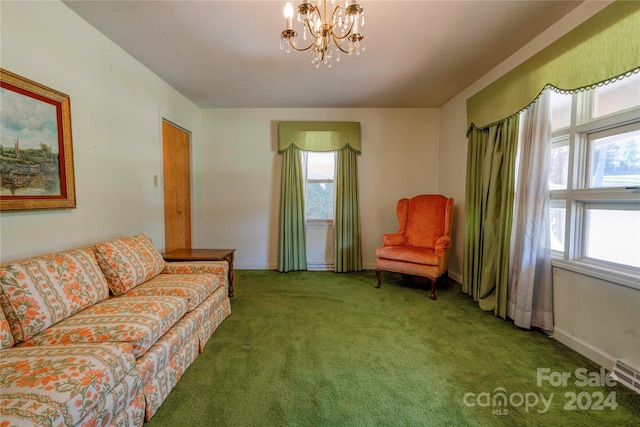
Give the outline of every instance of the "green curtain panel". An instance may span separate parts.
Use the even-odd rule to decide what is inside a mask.
[[[574,91],[589,88],[602,83],[640,70],[640,1],[617,1],[561,38],[472,97],[467,100],[467,110],[468,128],[483,128],[515,114],[531,104],[548,84],[563,90]]]
[[[480,308],[486,311],[492,310],[498,316],[506,319],[511,229],[513,218],[513,197],[515,181],[515,167],[519,120],[519,116],[514,116],[486,129],[473,129],[470,134],[468,147],[465,208],[465,233],[463,271],[463,291],[478,301]]]
[[[292,144],[288,149],[283,152],[281,182],[280,211],[279,247],[278,256],[278,271],[283,272],[307,269],[306,252],[305,222],[304,183],[300,151]]]
[[[357,154],[350,146],[346,146],[337,152],[336,165],[335,191],[334,246],[334,272],[362,271],[362,259],[358,189]]]
[[[302,151],[313,151],[318,152],[337,151],[347,146],[351,147],[357,154],[361,153],[360,122],[280,122],[278,125],[278,152],[282,152],[288,149],[292,144]]]

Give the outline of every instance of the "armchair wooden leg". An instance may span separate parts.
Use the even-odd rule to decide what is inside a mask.
[[[437,299],[435,293],[436,279],[431,279],[431,292],[430,297],[432,300],[436,300]]]
[[[377,283],[376,288],[380,288],[381,284],[381,275],[380,270],[376,269]]]

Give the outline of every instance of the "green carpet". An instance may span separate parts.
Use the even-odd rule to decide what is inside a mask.
[[[305,272],[236,271],[231,316],[224,321],[147,426],[509,426],[532,425],[567,426],[635,426],[640,418],[640,396],[621,386],[580,385],[580,369],[594,377],[600,368],[582,356],[540,332],[526,331],[483,311],[457,287],[437,289],[438,301],[430,301],[426,284],[411,282],[398,275],[383,272],[383,286],[376,290],[373,271],[359,273]],[[564,372],[571,374],[565,385],[552,386],[546,379],[538,387],[537,368],[547,368],[552,379]],[[501,391],[507,398],[506,405],[499,406]],[[541,397],[550,402],[546,408]]]

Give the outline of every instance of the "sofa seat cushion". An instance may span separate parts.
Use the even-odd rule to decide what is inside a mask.
[[[427,265],[438,265],[440,261],[440,257],[437,256],[434,249],[410,246],[384,246],[376,249],[376,257],[381,258]]]
[[[152,241],[142,233],[134,236],[117,239],[96,245],[94,249],[99,265],[107,279],[108,285],[114,295],[121,295],[138,285],[147,281],[161,273],[164,268],[165,262],[162,256],[154,246]]]
[[[0,418],[9,425],[75,425],[115,388],[134,369],[135,361],[132,351],[131,345],[122,343],[103,343],[66,346],[28,347],[16,347],[2,351],[0,362]]]
[[[198,354],[199,342],[196,332],[196,323],[185,317],[173,327],[142,357],[136,363],[137,369],[141,371],[144,382],[144,392],[146,404],[146,420],[150,419],[168,395],[186,369],[194,361]]]
[[[136,287],[122,296],[139,296],[143,295],[152,296],[156,295],[171,296],[175,296],[183,298],[187,301],[187,308],[189,312],[196,307],[209,295],[224,284],[219,277],[211,274],[161,274]]]
[[[166,365],[164,369],[155,375],[150,383],[145,385],[144,393],[146,405],[145,412],[145,418],[148,422],[157,411],[168,396],[171,391],[176,385],[188,367],[194,362],[198,355],[198,346],[197,339],[178,349],[170,364]]]
[[[143,387],[139,372],[135,369],[132,369],[123,380],[114,387],[111,392],[98,402],[85,416],[76,426],[83,427],[142,427],[144,423],[145,410],[146,406],[144,398]]]
[[[195,309],[185,315],[184,319],[194,319],[197,326],[197,330],[199,341],[199,348],[200,352],[204,351],[204,346],[215,330],[219,325],[231,312],[230,302],[226,288],[219,288],[214,293],[209,296]]]
[[[118,414],[116,419],[108,425],[111,427],[142,427],[144,424],[145,409],[146,405],[144,394],[140,394],[135,400],[130,403],[128,407]],[[81,423],[81,427],[91,426],[92,419],[88,419],[86,423]]]
[[[221,304],[215,307],[211,315],[205,319],[201,327],[198,328],[198,335],[200,347],[199,348],[200,352],[204,352],[205,345],[221,323],[231,314],[231,308],[229,299],[227,296]]]
[[[197,327],[195,320],[186,318],[185,316],[157,341],[151,349],[136,361],[136,368],[141,374],[141,379],[145,387],[149,384],[158,373],[162,371],[169,365],[175,362],[176,356],[181,349],[188,346],[198,346]]]
[[[3,265],[0,274],[0,304],[12,329],[13,335],[16,341],[23,341],[78,312],[83,309],[108,298],[109,292],[106,280],[98,265],[93,250],[89,249],[71,250],[32,258]]]
[[[139,296],[123,298],[112,298],[92,306],[53,326],[22,344],[31,346],[42,345],[54,345],[78,343],[93,343],[109,341],[132,343],[134,357],[140,357],[187,312],[185,300],[177,297],[161,296]]]

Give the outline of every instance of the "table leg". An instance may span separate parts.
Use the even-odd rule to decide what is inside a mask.
[[[228,274],[229,282],[229,287],[228,294],[229,298],[234,296],[233,279],[233,257],[234,259],[233,252],[228,258],[228,262],[229,270]]]

